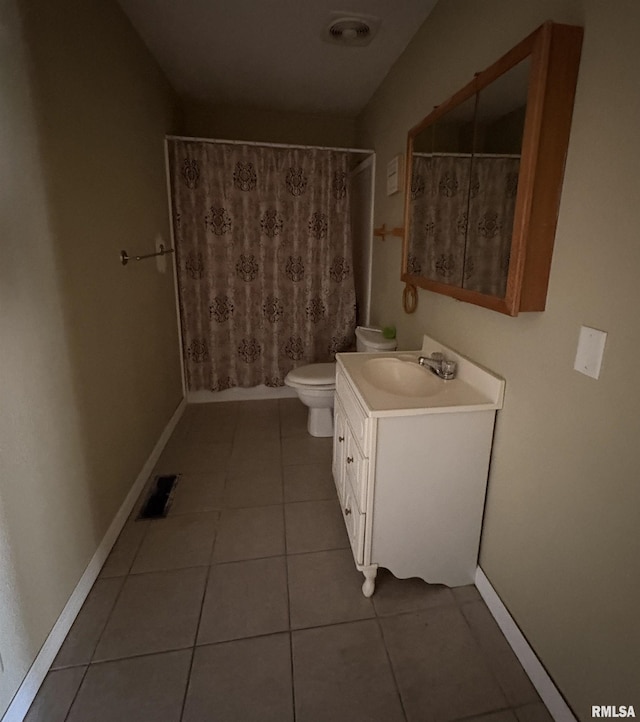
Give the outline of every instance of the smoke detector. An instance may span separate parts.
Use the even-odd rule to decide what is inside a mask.
[[[323,39],[328,42],[345,46],[364,46],[370,43],[377,31],[380,23],[380,19],[376,17],[357,14],[336,13],[332,13],[323,33]]]

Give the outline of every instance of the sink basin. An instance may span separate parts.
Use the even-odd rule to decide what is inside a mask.
[[[428,370],[412,362],[405,361],[395,358],[377,358],[366,361],[362,368],[362,377],[370,384],[380,390],[390,393],[403,396],[431,396],[441,390],[443,382]]]

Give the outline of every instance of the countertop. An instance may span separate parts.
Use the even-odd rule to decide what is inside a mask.
[[[500,377],[425,335],[422,349],[414,351],[401,351],[382,353],[340,353],[336,355],[337,362],[352,382],[360,402],[369,416],[387,416],[469,412],[502,409],[505,382]],[[442,351],[448,359],[455,360],[458,364],[457,378],[445,381],[432,374],[433,380],[437,382],[436,391],[424,396],[416,395],[408,396],[385,391],[370,383],[363,375],[363,369],[368,360],[382,358],[395,358],[415,365],[420,354],[428,356],[434,351]],[[424,369],[425,373],[431,374],[428,370]]]

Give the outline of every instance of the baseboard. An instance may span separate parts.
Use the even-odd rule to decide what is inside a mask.
[[[117,513],[64,608],[40,650],[2,719],[2,722],[22,722],[81,608],[139,496],[171,434],[182,415],[186,406],[184,398],[179,404]]]
[[[549,675],[513,619],[481,568],[477,567],[475,579],[475,583],[479,592],[504,635],[555,722],[576,722],[576,718]]]
[[[205,391],[188,392],[188,403],[203,403],[244,400],[260,400],[280,398],[293,398],[297,396],[295,389],[286,386],[278,387],[268,387],[264,385],[246,388],[236,387],[219,392]]]

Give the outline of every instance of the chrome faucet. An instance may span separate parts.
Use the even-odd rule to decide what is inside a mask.
[[[444,355],[440,352],[434,352],[428,357],[419,355],[418,362],[421,366],[425,366],[443,380],[451,380],[455,378],[457,369],[457,365],[455,361],[446,359]]]

